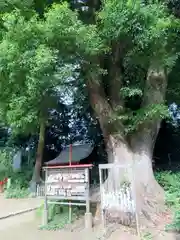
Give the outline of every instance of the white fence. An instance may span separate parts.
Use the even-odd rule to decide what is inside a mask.
[[[132,225],[136,226],[138,233],[138,218],[136,202],[135,179],[133,175],[133,167],[129,165],[107,164],[100,164],[99,167],[100,184],[101,204],[101,210],[102,220],[104,228],[107,228],[109,224],[116,223],[127,225]]]
[[[41,184],[37,185],[36,197],[44,197],[45,195],[45,184]]]

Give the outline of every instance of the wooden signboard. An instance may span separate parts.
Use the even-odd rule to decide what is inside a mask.
[[[90,207],[89,184],[89,170],[93,165],[82,165],[74,166],[68,165],[70,166],[44,167],[45,173],[45,191],[44,212],[43,223],[46,224],[48,223],[48,208],[49,204],[53,204],[68,205],[69,207],[69,222],[71,222],[72,214],[72,205],[79,206],[86,206],[86,213],[90,214]]]
[[[55,196],[59,199],[65,199],[74,200],[77,196],[77,201],[81,196],[81,199],[86,199],[86,192],[88,185],[88,176],[85,171],[81,169],[79,170],[67,171],[66,169],[63,171],[49,171],[46,183],[46,196]]]
[[[65,169],[59,169],[59,171],[49,170],[48,173],[46,184],[46,196],[48,197],[53,196],[58,198],[59,199],[64,199],[75,200],[77,197],[77,201],[80,198],[85,200],[87,198],[87,194],[86,193],[89,185],[88,172],[84,170],[86,169],[75,169],[71,170]]]

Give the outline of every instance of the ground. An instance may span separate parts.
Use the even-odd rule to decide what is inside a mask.
[[[42,202],[42,200],[36,199],[28,199],[14,200],[16,199],[8,200],[4,199],[3,196],[0,196],[0,230],[2,239],[10,240],[14,239],[23,240],[25,235],[26,240],[39,239],[37,240],[61,239],[72,240],[75,238],[79,240],[97,240],[97,239],[101,240],[102,234],[102,229],[97,227],[96,230],[91,232],[86,230],[81,229],[80,231],[71,232],[66,230],[62,231],[44,231],[38,230],[38,225],[40,224],[40,220],[35,217],[35,211],[33,211],[5,218],[4,217],[9,215],[13,213],[21,212],[27,210],[31,210],[39,206]],[[124,229],[114,229],[113,233],[109,236],[108,240],[134,240],[139,239],[129,233],[125,232],[124,233]],[[179,240],[173,236],[165,236],[163,233],[161,236],[159,231],[156,231],[153,238],[149,238],[148,233],[146,237],[141,239],[170,240]]]
[[[98,239],[96,235],[96,233],[84,231],[73,233],[65,231],[42,231],[37,229],[38,223],[39,222],[34,221],[34,213],[30,212],[32,213],[27,213],[23,215],[20,215],[3,220],[0,220],[0,227],[1,237],[2,239],[11,240],[13,239],[24,240],[24,236],[26,236],[26,240],[38,239],[39,240],[60,239],[73,240],[74,238],[80,240],[94,240]],[[121,235],[117,235],[116,233],[113,237],[113,234],[109,240],[117,240],[121,239],[126,240],[135,240],[136,238],[132,239],[131,236],[126,235],[121,233]]]

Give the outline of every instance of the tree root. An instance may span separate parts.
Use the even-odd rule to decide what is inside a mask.
[[[122,224],[128,226],[134,227],[136,224],[136,217],[138,217],[139,224],[141,225],[150,226],[154,226],[158,224],[157,220],[166,210],[164,198],[164,193],[160,186],[154,181],[150,184],[155,184],[148,188],[144,186],[141,184],[137,192],[137,200],[136,198],[137,204],[137,212],[124,212],[121,210],[117,208],[113,208],[105,209],[104,212],[104,221],[107,223],[111,224],[115,223]],[[101,212],[100,195],[99,188],[95,188],[97,189],[94,189],[92,199],[93,197],[94,203],[96,200],[97,204],[95,218],[96,222],[101,220]]]

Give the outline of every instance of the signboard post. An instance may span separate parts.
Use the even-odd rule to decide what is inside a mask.
[[[86,206],[86,214],[90,214],[90,207],[89,184],[89,169],[93,166],[90,164],[86,165],[72,165],[64,166],[46,167],[44,168],[45,172],[45,193],[44,216],[44,224],[48,224],[48,205],[51,204],[69,205],[69,222],[71,222],[72,214],[72,208],[71,210],[72,205],[79,206]]]

